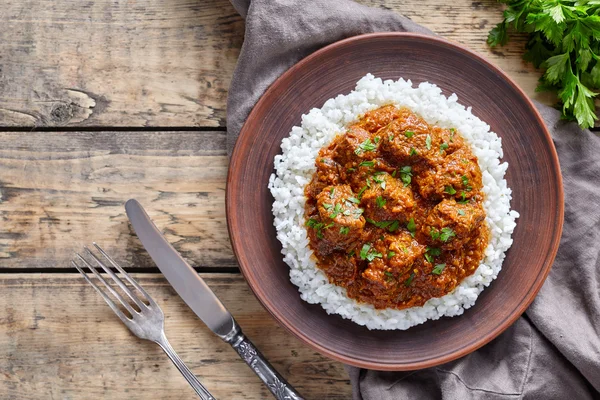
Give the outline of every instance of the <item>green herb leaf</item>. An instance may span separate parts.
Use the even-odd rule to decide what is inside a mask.
[[[457,211],[459,215],[464,216],[465,216],[465,211],[460,209]]]
[[[359,255],[362,260],[365,260],[369,251],[371,247],[371,245],[367,243],[365,243],[362,247]]]
[[[334,206],[331,204],[324,203],[323,206],[325,209],[326,210],[328,211]]]
[[[394,276],[391,272],[387,271],[384,271],[384,274],[389,278],[394,278]]]
[[[556,92],[562,104],[563,119],[576,120],[583,129],[593,126],[597,118],[594,100],[600,88],[600,0],[572,0],[518,1],[500,0],[509,6],[504,13],[504,20],[489,32],[488,41],[490,46],[503,45],[508,41],[507,28],[510,26],[518,32],[524,32],[529,34],[523,57],[526,61],[532,62],[535,67],[546,69],[535,91],[547,90]]]
[[[439,275],[440,275],[446,266],[446,264],[444,263],[440,264],[437,264],[432,271],[432,274]]]
[[[411,138],[415,133],[412,131],[405,131],[404,134],[407,138]]]
[[[335,189],[333,186],[330,190],[330,199],[333,199],[335,195]]]
[[[405,166],[400,168],[400,178],[404,184],[405,188],[406,187],[411,184],[412,176],[412,170],[410,166]]]
[[[412,147],[411,147],[409,155],[410,156],[418,155],[417,151]]]
[[[425,256],[425,258],[429,263],[433,263],[434,260],[433,259],[432,255],[428,253],[425,253],[424,258]]]
[[[447,143],[443,142],[444,143],[440,144],[440,154],[442,154],[447,148],[448,150],[449,145]]]
[[[445,227],[441,229],[440,234],[440,240],[444,242],[446,242],[457,235],[455,233],[451,228],[447,227]]]
[[[373,143],[372,144],[371,139],[366,139],[365,141],[361,143],[355,151],[355,154],[359,155],[363,152],[372,151],[376,149],[377,145]],[[377,140],[378,142],[378,138],[376,138]]]
[[[374,166],[374,162],[372,161],[364,161],[360,163],[359,166],[363,166],[372,167]]]
[[[431,150],[432,140],[430,135],[428,134],[426,138],[426,146],[427,150]]]
[[[389,226],[388,228],[389,232],[395,232],[399,227],[399,222],[398,220],[394,220]]]
[[[332,219],[336,218],[341,212],[342,214],[342,208],[340,204],[338,203],[334,206],[333,213],[332,213],[328,216]]]
[[[386,198],[385,200],[382,196],[378,196],[376,199],[376,205],[378,208],[382,208],[384,207],[386,203]]]
[[[451,186],[446,186],[444,190],[444,192],[450,194],[450,195],[454,195],[456,192],[456,190]]]
[[[360,199],[365,191],[366,191],[368,187],[366,184],[364,187],[363,186],[359,192],[358,191],[357,197]]]
[[[410,286],[415,276],[415,274],[416,273],[412,272],[409,277],[404,283],[404,284],[406,287]]]
[[[430,227],[430,236],[434,241],[439,239],[440,237],[440,233],[436,228],[432,227]]]
[[[387,258],[389,259],[395,256],[396,253],[394,251],[390,250],[389,250],[387,254]]]
[[[346,235],[350,232],[350,228],[348,227],[343,226],[342,228],[341,226],[339,233],[345,235]]]
[[[352,203],[359,204],[360,202],[360,200],[354,197],[348,197],[350,198],[346,199]]]
[[[411,218],[407,224],[407,229],[411,234],[414,237],[416,230],[416,225],[414,219],[415,218]]]

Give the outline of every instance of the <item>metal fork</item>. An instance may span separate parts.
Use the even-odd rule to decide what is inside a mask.
[[[143,288],[128,274],[97,244],[93,243],[98,252],[136,289],[144,296],[146,301],[142,301],[135,293],[126,286],[124,282],[91,251],[86,247],[84,248],[86,252],[110,277],[132,301],[136,304],[140,311],[136,311],[100,274],[90,263],[79,254],[76,254],[78,260],[88,267],[95,277],[100,280],[111,294],[116,297],[131,317],[126,316],[106,293],[92,281],[79,265],[72,259],[72,264],[83,276],[88,283],[94,287],[110,307],[121,320],[137,337],[155,342],[160,346],[183,375],[201,399],[206,400],[216,400],[189,369],[172,348],[165,335],[164,328],[164,315],[161,309]]]

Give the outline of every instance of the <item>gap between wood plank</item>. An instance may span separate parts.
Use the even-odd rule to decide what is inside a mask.
[[[0,268],[0,274],[15,274],[19,273],[24,274],[34,273],[55,274],[69,274],[78,273],[77,269],[71,268],[28,268]],[[194,268],[195,271],[200,274],[208,273],[219,274],[239,274],[241,273],[239,269],[234,267],[204,267],[200,268]],[[157,268],[150,267],[146,268],[142,267],[143,268],[123,268],[128,273],[138,273],[157,274],[161,274],[161,271]],[[110,268],[113,272],[117,273],[116,268]]]
[[[206,127],[202,126],[194,127],[187,126],[179,127],[139,127],[117,126],[112,127],[92,126],[70,126],[38,127],[22,127],[0,126],[0,132],[105,132],[110,131],[125,132],[129,131],[136,132],[172,132],[176,131],[195,132],[225,132],[227,131],[226,127]]]

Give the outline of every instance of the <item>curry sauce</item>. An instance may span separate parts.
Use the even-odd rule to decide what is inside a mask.
[[[489,230],[485,222],[485,212],[483,207],[482,176],[476,157],[458,131],[430,125],[409,109],[400,109],[390,105],[369,112],[320,151],[316,160],[316,171],[305,189],[306,200],[305,215],[310,245],[319,268],[323,270],[331,283],[344,287],[349,297],[382,308],[405,308],[422,305],[430,298],[443,296],[451,291],[466,277],[478,268],[489,241]]]

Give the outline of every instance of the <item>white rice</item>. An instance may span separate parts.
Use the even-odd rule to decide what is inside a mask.
[[[270,177],[269,188],[275,200],[272,207],[277,236],[282,245],[284,260],[290,267],[290,279],[299,289],[302,299],[310,303],[319,303],[329,313],[338,314],[370,329],[403,330],[422,323],[429,319],[437,319],[443,316],[457,316],[473,305],[481,291],[496,278],[501,269],[505,253],[512,243],[511,235],[516,225],[515,220],[520,215],[510,209],[511,192],[503,176],[509,164],[499,162],[502,155],[501,139],[486,124],[471,113],[471,108],[459,104],[455,93],[446,98],[437,86],[426,82],[413,87],[410,80],[385,81],[368,74],[357,82],[355,90],[348,94],[327,100],[321,109],[313,109],[307,114],[302,116],[302,124],[291,129],[290,136],[281,141],[282,154],[275,157],[275,173]],[[372,305],[360,303],[347,297],[346,289],[329,283],[325,274],[317,267],[310,248],[305,225],[304,210],[305,203],[304,188],[316,170],[315,159],[320,149],[330,143],[337,134],[344,132],[347,125],[358,119],[366,112],[386,104],[392,104],[410,109],[424,118],[428,123],[448,128],[456,128],[470,145],[478,160],[482,172],[483,190],[486,196],[484,205],[491,234],[490,243],[485,252],[485,257],[475,273],[465,279],[450,293],[440,298],[432,298],[422,306],[402,310],[392,309],[376,310]]]

